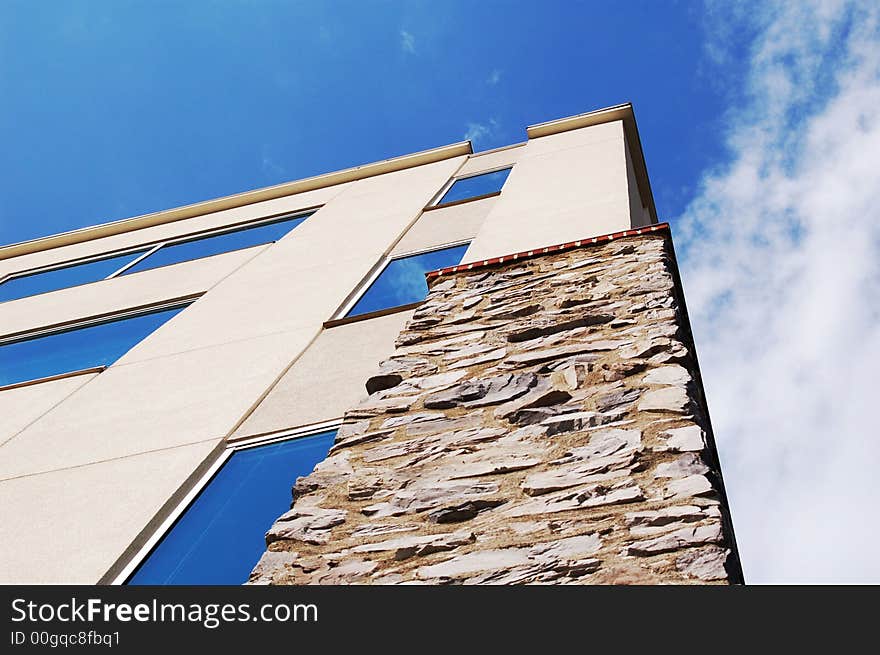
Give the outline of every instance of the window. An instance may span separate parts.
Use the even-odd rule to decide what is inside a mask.
[[[174,307],[111,319],[95,324],[76,326],[63,330],[11,340],[0,344],[0,386],[13,384],[111,364],[151,333],[186,307],[178,304]]]
[[[207,235],[169,241],[123,254],[11,277],[0,283],[0,302],[21,298],[128,274],[273,242],[281,238],[305,220],[311,214],[300,214],[258,224]]]
[[[507,168],[497,171],[456,179],[435,206],[439,206],[488,196],[500,192],[512,168]]]
[[[123,275],[205,257],[273,242],[281,238],[306,219],[305,215],[294,217],[250,227],[163,245],[157,250],[124,271]]]
[[[425,272],[459,264],[469,245],[465,244],[391,260],[381,271],[366,291],[345,316],[353,316],[422,301],[427,295],[428,290],[425,278]]]
[[[277,518],[291,507],[291,485],[297,477],[308,475],[317,463],[325,458],[334,440],[335,430],[284,441],[234,450],[207,484],[128,580],[126,584],[149,585],[212,585],[243,584],[265,549],[265,533]]]
[[[142,255],[146,250],[142,249],[138,251],[56,268],[10,278],[0,284],[0,302],[12,300],[97,281],[107,278]]]

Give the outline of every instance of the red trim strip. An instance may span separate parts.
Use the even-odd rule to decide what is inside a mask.
[[[541,248],[470,263],[448,267],[426,273],[426,278],[430,280],[443,275],[482,268],[516,260],[528,259],[551,253],[556,253],[606,242],[619,238],[635,236],[655,232],[668,232],[670,227],[668,223],[660,223],[653,225],[589,238]]]

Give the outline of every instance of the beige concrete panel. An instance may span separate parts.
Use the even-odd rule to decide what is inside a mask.
[[[3,516],[0,526],[0,584],[95,584],[168,499],[210,453],[217,442],[205,442],[49,473],[0,482]]]
[[[631,218],[631,227],[635,228],[650,225],[651,221],[650,211],[648,207],[643,204],[641,195],[639,189],[630,149],[628,141],[625,138],[625,149],[627,180],[629,195]]]
[[[437,209],[425,212],[392,251],[392,256],[440,246],[447,244],[474,238],[486,217],[497,201],[497,197],[493,197]]]
[[[0,336],[95,316],[115,311],[142,306],[194,294],[203,293],[269,246],[263,245],[122,276],[110,279],[0,303]]]
[[[623,121],[615,121],[607,123],[591,126],[532,139],[528,141],[519,157],[530,157],[557,152],[571,148],[577,148],[598,144],[610,140],[623,140],[624,136]]]
[[[347,183],[290,196],[231,209],[111,236],[0,261],[0,278],[10,273],[141,245],[243,222],[296,211],[324,204],[353,184]]]
[[[416,218],[426,204],[464,159],[460,157],[356,182],[294,231],[229,276],[191,307],[133,349],[119,363],[130,363],[205,346],[231,342],[266,334],[305,329],[314,335]]]
[[[0,447],[0,479],[43,472],[226,436],[299,351],[306,347],[314,334],[284,333],[199,350],[124,366],[111,366],[74,395]]]
[[[470,156],[457,174],[457,176],[463,176],[512,165],[515,164],[518,158],[523,152],[526,144],[518,145],[484,153],[478,153]]]
[[[466,263],[630,228],[629,190],[627,184],[622,123],[617,122],[535,139],[529,142],[512,171],[497,202],[489,213],[462,261]],[[587,139],[579,132],[597,131],[607,136],[610,130],[614,132],[609,139]],[[555,144],[556,149],[549,148],[548,142]]]
[[[0,445],[6,441],[96,376],[94,373],[81,375],[0,391]]]
[[[366,396],[365,381],[377,371],[377,364],[394,352],[394,341],[414,312],[408,311],[339,326],[325,330],[283,377],[253,413],[234,434],[235,438],[264,434],[336,419]]]

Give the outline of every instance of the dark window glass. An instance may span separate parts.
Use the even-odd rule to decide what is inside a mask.
[[[308,475],[317,463],[325,458],[334,439],[335,431],[235,451],[131,577],[127,584],[160,585],[231,585],[244,583],[265,549],[265,534],[276,518],[290,508],[292,486],[297,477]]]
[[[78,328],[0,345],[0,386],[111,364],[118,359],[135,345],[183,309],[183,307],[167,309]]]
[[[460,179],[455,181],[439,202],[438,205],[469,199],[500,191],[509,175],[511,168]]]
[[[101,280],[135,259],[145,251],[141,251],[64,267],[14,278],[7,280],[0,285],[0,302],[16,299]]]
[[[352,316],[421,301],[426,297],[428,291],[425,276],[425,272],[459,264],[468,246],[462,245],[390,261],[377,278],[346,316]]]
[[[296,217],[229,232],[164,246],[124,272],[123,275],[205,257],[273,242],[281,238],[305,220],[306,216],[302,215]]]

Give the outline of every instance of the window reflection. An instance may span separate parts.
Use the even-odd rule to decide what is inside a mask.
[[[163,246],[124,272],[124,275],[232,251],[270,243],[281,238],[305,220],[306,216],[301,215],[296,217],[252,227]]]
[[[346,316],[352,316],[422,301],[427,295],[428,290],[425,278],[425,272],[459,264],[468,247],[466,244],[392,260],[388,264]]]
[[[172,308],[121,318],[97,324],[34,337],[0,345],[0,386],[57,375],[100,366],[108,366],[118,359],[139,342],[184,309],[184,305]]]
[[[305,220],[309,214],[301,214],[250,227],[246,227],[212,235],[164,245],[122,272],[124,275],[277,241]],[[0,283],[0,302],[13,300],[106,279],[150,250],[150,246],[136,251],[45,271],[14,277]]]
[[[11,278],[0,284],[0,302],[12,300],[97,281],[103,279],[112,274],[144,253],[145,249],[139,251],[59,268],[17,277]]]
[[[266,548],[264,535],[276,518],[289,509],[291,501],[291,486],[297,477],[308,475],[317,463],[325,458],[334,440],[335,430],[318,434],[235,451],[131,577],[127,584],[148,585],[230,585],[243,583]]]
[[[473,176],[456,180],[437,204],[441,205],[478,197],[500,191],[512,169],[508,168],[501,170]]]

